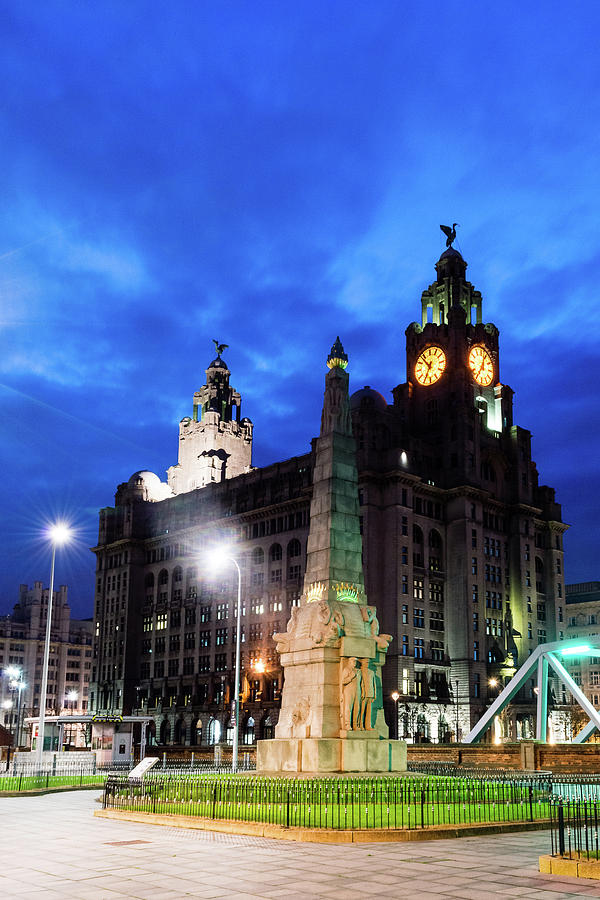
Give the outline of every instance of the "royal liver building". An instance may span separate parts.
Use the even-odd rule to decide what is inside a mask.
[[[451,245],[435,264],[436,280],[422,293],[419,320],[406,328],[406,381],[390,388],[390,402],[368,386],[351,393],[352,428],[356,444],[365,587],[370,603],[377,608],[381,632],[392,636],[382,674],[382,700],[390,731],[410,740],[453,740],[464,736],[517,666],[537,644],[564,636],[563,525],[553,489],[539,484],[528,431],[513,423],[513,390],[502,382],[498,328],[484,321],[482,296],[466,278],[467,263]],[[160,744],[203,745],[231,740],[237,585],[234,570],[215,575],[207,566],[206,550],[217,541],[229,541],[242,573],[242,625],[241,732],[246,743],[274,736],[280,708],[282,675],[272,634],[285,632],[293,607],[299,603],[305,574],[315,451],[262,468],[252,467],[253,423],[241,415],[241,396],[232,386],[221,344],[201,388],[194,393],[191,413],[180,422],[178,463],[167,470],[167,481],[148,471],[138,471],[116,489],[115,505],[100,510],[95,603],[95,655],[90,704],[95,712],[143,711],[154,716],[153,740]],[[506,737],[530,735],[533,683],[498,725]],[[315,411],[313,432],[317,433],[319,409]]]

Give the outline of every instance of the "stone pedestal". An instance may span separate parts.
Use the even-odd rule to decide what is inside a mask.
[[[299,738],[262,740],[257,742],[257,772],[268,773],[401,773],[406,772],[407,764],[406,742],[387,739],[379,739],[362,736],[355,738]]]

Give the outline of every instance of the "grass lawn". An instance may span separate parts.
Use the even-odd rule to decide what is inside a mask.
[[[107,792],[107,807],[242,821],[265,822],[287,826],[319,827],[341,829],[368,828],[417,828],[441,825],[539,820],[549,817],[549,794],[522,784],[473,781],[457,778],[343,778],[283,779],[254,777],[173,775],[156,773],[145,779],[143,786],[130,786],[123,781],[111,779]]]
[[[55,787],[75,787],[94,784],[103,785],[107,774],[78,774],[54,775],[50,774],[36,775],[19,774],[13,775],[0,775],[0,796],[4,793],[37,790]]]

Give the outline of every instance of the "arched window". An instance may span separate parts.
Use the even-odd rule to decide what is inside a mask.
[[[161,724],[160,731],[160,744],[165,745],[169,743],[170,739],[170,724],[168,720],[164,720]]]
[[[153,588],[154,586],[154,574],[150,572],[145,577],[145,587],[148,588]]]
[[[151,720],[148,724],[146,739],[149,746],[156,746],[156,724],[154,720]]]
[[[208,743],[212,745],[219,743],[221,736],[221,723],[216,719],[212,718],[209,722],[208,727]]]
[[[234,736],[234,726],[230,718],[226,724],[225,731],[225,740],[227,744],[233,746]]]
[[[193,720],[191,724],[190,733],[190,744],[193,746],[200,746],[202,742],[202,721],[199,717],[196,721]]]
[[[270,559],[272,561],[277,561],[282,560],[283,553],[282,546],[278,543],[276,543],[271,546],[269,553]]]
[[[424,566],[423,543],[423,531],[416,523],[413,527],[413,565],[421,568]]]
[[[186,574],[186,578],[188,583],[195,580],[197,577],[197,569],[194,565],[194,567],[189,567],[187,570]]]
[[[439,533],[436,529],[432,529],[429,534],[429,547],[441,551],[442,547],[442,541],[441,537]]]
[[[255,547],[252,552],[252,563],[255,565],[262,565],[264,562],[264,552],[262,547]]]
[[[272,720],[270,716],[267,716],[263,723],[263,739],[274,739],[274,725]]]
[[[300,541],[296,539],[292,539],[288,544],[287,551],[288,558],[295,558],[301,556],[302,549]]]
[[[160,586],[167,585],[168,583],[168,570],[164,569],[160,571],[159,576],[158,582]]]
[[[253,744],[255,740],[255,720],[251,715],[247,720],[247,721],[244,727],[243,736],[243,744]]]
[[[413,527],[413,542],[417,544],[423,544],[423,531],[416,523]]]
[[[180,718],[176,721],[175,725],[174,736],[174,744],[184,744],[186,737],[186,729],[184,720]]]
[[[183,579],[183,571],[181,566],[176,566],[173,571],[173,583],[180,583]]]

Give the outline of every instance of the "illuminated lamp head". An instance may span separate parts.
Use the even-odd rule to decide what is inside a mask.
[[[66,523],[62,522],[57,522],[49,527],[47,530],[47,535],[50,540],[55,546],[59,546],[68,543],[73,535],[72,531]]]
[[[327,365],[329,369],[337,368],[346,369],[348,364],[348,357],[338,336],[332,347],[329,355],[327,359]]]

